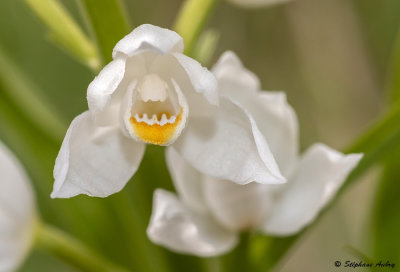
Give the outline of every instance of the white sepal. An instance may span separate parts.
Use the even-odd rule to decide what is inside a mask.
[[[81,194],[85,194],[90,196],[105,197],[121,190],[136,171],[144,153],[145,145],[140,142],[136,142],[124,136],[118,126],[114,127],[99,127],[95,125],[89,112],[84,112],[73,120],[67,132],[57,158],[54,170],[54,175],[55,181],[51,198],[67,198]]]
[[[317,215],[333,197],[341,186],[350,172],[358,163],[362,157],[362,154],[353,154],[345,155],[322,144],[315,144],[306,151],[289,181],[285,189],[278,198],[273,208],[273,212],[262,227],[265,232],[276,235],[287,235],[294,234],[314,220]]]
[[[5,272],[16,271],[23,261],[31,248],[33,243],[35,230],[37,222],[37,214],[33,191],[29,183],[29,180],[23,168],[18,161],[8,149],[0,142],[0,171],[1,175],[0,182],[0,272]]]
[[[190,254],[205,257],[219,255],[231,250],[237,242],[237,234],[228,231],[220,227],[211,217],[206,214],[197,213],[189,209],[176,198],[173,194],[158,188],[154,194],[153,206],[153,210],[150,222],[147,231],[149,238],[155,243],[166,247],[176,252]]]

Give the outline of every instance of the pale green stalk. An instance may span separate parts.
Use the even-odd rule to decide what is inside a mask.
[[[50,37],[59,45],[65,49],[78,60],[89,67],[93,70],[98,70],[100,63],[97,49],[68,12],[61,4],[58,0],[24,0],[32,10],[43,22],[50,30]]]
[[[205,24],[211,12],[218,1],[219,0],[187,0],[182,7],[177,17],[174,27],[175,31],[182,36],[185,46],[185,52],[188,56],[192,56],[194,48],[201,31]]]
[[[52,254],[69,264],[74,266],[82,271],[93,272],[128,272],[128,270],[117,265],[109,261],[105,260],[105,258],[99,255],[83,244],[80,241],[66,233],[52,226],[41,223],[39,223],[37,228],[36,237],[36,246],[50,252]]]
[[[211,60],[218,44],[219,39],[221,34],[217,31],[213,29],[210,29],[205,31],[200,36],[197,43],[195,45],[192,56],[194,58],[202,64],[202,65],[207,66]]]

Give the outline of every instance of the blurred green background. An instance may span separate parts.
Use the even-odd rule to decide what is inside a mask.
[[[297,113],[300,123],[301,145],[303,149],[317,140],[343,151],[385,108],[388,103],[387,82],[393,48],[400,23],[400,0],[294,0],[288,4],[252,10],[241,9],[221,0],[206,26],[220,32],[220,41],[211,64],[227,49],[237,53],[247,67],[258,75],[265,90],[284,90]],[[25,110],[18,106],[18,100],[11,95],[5,82],[6,75],[0,74],[0,139],[10,146],[25,165],[33,181],[38,197],[38,205],[44,219],[72,233],[113,260],[139,271],[158,271],[159,263],[172,262],[175,266],[172,271],[196,271],[195,265],[201,266],[200,259],[183,257],[152,245],[144,234],[149,219],[152,193],[155,187],[172,188],[164,162],[162,148],[150,147],[137,175],[122,192],[106,199],[98,199],[81,196],[68,200],[50,200],[49,196],[52,188],[52,170],[60,142],[50,137],[34,124]],[[34,89],[38,96],[52,106],[54,113],[68,124],[78,114],[87,109],[86,88],[94,77],[92,72],[49,41],[46,28],[22,0],[1,0],[0,5],[0,50],[3,60],[0,65],[12,64],[16,68],[15,75]],[[341,271],[332,266],[335,260],[356,260],[355,249],[366,256],[400,262],[399,252],[389,256],[373,242],[382,238],[383,244],[398,235],[393,227],[392,236],[376,238],[373,233],[380,225],[373,220],[386,220],[388,216],[399,220],[387,223],[393,226],[400,226],[399,206],[388,205],[392,210],[375,202],[379,184],[379,168],[372,171],[345,193],[337,204],[295,247],[276,270],[281,271]],[[132,27],[147,23],[171,28],[183,0],[124,0],[123,4]],[[75,271],[73,268],[40,250],[35,250],[20,271]],[[80,14],[77,1],[61,1],[83,28],[87,30],[85,21]],[[143,176],[146,171],[158,172],[152,180],[144,180]],[[385,210],[389,214],[376,217],[379,209]],[[138,263],[141,258],[147,259],[148,267]],[[390,191],[398,192],[396,185]]]

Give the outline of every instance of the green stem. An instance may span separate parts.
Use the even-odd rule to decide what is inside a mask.
[[[211,258],[206,258],[202,264],[203,266],[203,271],[212,272],[222,272],[221,269],[221,261],[219,257],[209,257]]]
[[[212,59],[212,58],[217,47],[220,35],[218,31],[212,29],[208,29],[201,34],[194,48],[192,53],[192,57],[198,61],[204,66],[207,66]]]
[[[44,224],[40,224],[37,231],[36,244],[37,246],[46,250],[68,263],[73,265],[83,271],[92,272],[127,272],[129,271],[114,264],[106,260],[81,243],[80,241],[66,233],[52,226]]]
[[[219,0],[187,0],[182,7],[177,17],[174,27],[175,30],[183,37],[185,45],[185,52],[188,56],[192,55],[197,39],[209,16],[211,12]]]
[[[239,244],[235,248],[235,249],[226,255],[221,257],[222,259],[222,272],[239,271],[254,271],[250,262],[249,253],[249,247],[251,239],[251,234],[247,232],[241,234]]]

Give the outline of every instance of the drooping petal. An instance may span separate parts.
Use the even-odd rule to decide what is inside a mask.
[[[247,109],[254,119],[261,132],[267,140],[273,154],[283,174],[288,175],[293,168],[297,161],[298,153],[298,124],[296,115],[293,109],[287,102],[285,93],[281,92],[271,92],[259,91],[259,83],[257,78],[243,66],[238,57],[232,52],[228,51],[222,55],[220,59],[213,69],[213,71],[218,80],[221,95],[229,97],[237,102]]]
[[[118,58],[109,63],[89,85],[87,96],[89,109],[97,125],[106,126],[114,125],[118,122],[118,118],[121,102],[126,91],[129,87],[147,72],[146,63],[147,59],[154,55],[150,52],[146,52],[140,55],[136,55],[126,60]]]
[[[266,184],[275,183],[284,183],[286,179],[282,176],[265,139],[260,132],[252,117],[239,105],[226,98],[221,98],[220,105],[217,109],[204,109],[205,113],[215,111],[207,117],[192,117],[188,126],[173,146],[192,166],[202,173],[220,179],[230,180],[240,184],[246,184],[253,181]]]
[[[297,162],[298,158],[298,123],[295,111],[293,109],[287,102],[285,93],[281,92],[260,92],[255,96],[242,100],[238,103],[243,103],[242,105],[248,109],[258,126],[261,132],[267,140],[273,154],[282,172],[285,176],[290,174]]]
[[[177,54],[160,55],[153,61],[149,69],[150,72],[162,76],[166,81],[173,80],[179,85],[189,105],[191,116],[196,116],[203,115],[204,109],[210,105],[218,105],[219,97],[217,89],[217,82],[213,74],[194,60],[187,57],[181,54]]]
[[[87,91],[87,95],[89,110],[95,114],[104,110],[108,104],[113,94],[116,90],[121,82],[124,76],[125,72],[125,65],[126,61],[123,59],[115,59],[105,66],[101,71],[89,85]]]
[[[1,175],[0,182],[0,271],[3,272],[15,271],[24,259],[32,245],[34,237],[34,233],[37,217],[32,188],[30,187],[29,180],[20,164],[8,149],[0,142],[0,171]]]
[[[97,127],[94,123],[89,112],[84,112],[73,120],[68,130],[57,158],[54,170],[54,174],[55,182],[52,194],[52,198],[68,198],[80,194],[85,194],[91,196],[105,197],[121,190],[136,171],[144,153],[145,145],[125,137],[121,132],[118,126],[114,127]]]
[[[204,212],[208,209],[205,202],[203,194],[203,175],[195,169],[187,162],[172,148],[167,148],[166,153],[166,162],[176,189],[179,194],[179,196],[183,203],[193,210],[200,212]]]
[[[170,52],[183,52],[183,41],[181,37],[175,32],[167,29],[148,24],[143,24],[135,29],[118,42],[113,51],[113,59],[120,55],[124,56],[131,56],[140,50],[154,50],[158,51],[163,54],[166,54]]]
[[[216,256],[224,253],[232,249],[237,242],[237,235],[221,227],[208,215],[196,213],[189,209],[176,198],[173,194],[158,188],[154,195],[152,216],[147,231],[149,238],[155,243],[166,247],[179,253],[191,254],[203,257]]]
[[[234,52],[230,51],[225,51],[221,56],[217,62],[212,69],[213,74],[215,75],[218,80],[218,86],[219,90],[228,90],[233,91],[244,92],[248,95],[249,91],[253,93],[260,89],[260,82],[258,78],[255,74],[244,67],[242,63],[238,57]]]
[[[186,72],[195,90],[199,93],[203,94],[209,103],[213,105],[218,105],[218,100],[219,96],[217,90],[217,86],[218,84],[216,79],[212,73],[208,69],[204,67],[197,61],[185,55],[178,53],[173,53],[174,57],[175,57]]]
[[[252,183],[245,185],[239,185],[230,181],[220,180],[208,177],[204,180],[203,185],[204,195],[210,210],[216,219],[228,229],[239,231],[257,228],[262,223],[263,223],[272,206],[273,200],[274,187],[281,186],[279,185]]]
[[[295,233],[314,220],[319,212],[332,198],[343,183],[350,172],[358,163],[363,154],[353,154],[345,155],[322,144],[314,144],[303,156],[292,178],[289,179],[286,190],[284,190],[273,208],[273,212],[263,226],[263,230],[270,234],[279,235],[289,235]]]

